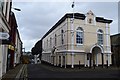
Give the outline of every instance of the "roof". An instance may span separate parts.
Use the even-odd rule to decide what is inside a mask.
[[[16,29],[16,33],[18,34],[18,38],[20,41],[22,45],[23,43],[21,39],[20,36],[18,29]]]
[[[41,38],[43,39],[44,38],[51,32],[58,26],[63,22],[67,19],[65,18],[73,18],[73,13],[69,13],[65,14],[53,27]],[[74,13],[74,18],[76,19],[80,19],[84,20],[86,16],[84,14],[78,13]]]
[[[112,21],[113,20],[109,20],[102,18],[104,17],[96,17],[96,22],[108,23],[111,23]]]
[[[120,33],[115,34],[110,36],[111,37],[118,36],[116,37],[120,36]]]
[[[118,46],[119,45],[120,47],[120,33],[110,36],[111,40],[111,45],[114,46]]]
[[[58,27],[56,26],[58,26],[63,22],[67,19],[65,18],[73,18],[73,13],[66,13],[53,27],[43,36],[41,40],[43,39],[56,28]],[[85,14],[78,13],[74,13],[74,18],[77,19],[85,20],[86,17]],[[111,23],[113,21],[111,20],[105,19],[102,17],[96,17],[96,21],[98,22],[107,23]]]
[[[18,27],[17,22],[15,16],[15,15],[11,10],[10,17],[10,26],[13,27],[13,26],[17,28]]]

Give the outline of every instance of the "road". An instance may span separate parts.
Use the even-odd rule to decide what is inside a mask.
[[[93,69],[92,67],[92,69],[86,68],[80,68],[82,69],[77,68],[73,69],[69,68],[64,69],[66,68],[61,68],[48,65],[44,64],[28,64],[28,79],[30,80],[34,78],[34,79],[41,78],[119,78],[119,72],[120,68],[118,71],[118,68],[107,68],[109,69],[104,68],[104,69],[100,67],[100,68]]]

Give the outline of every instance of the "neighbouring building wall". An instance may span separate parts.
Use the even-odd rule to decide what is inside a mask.
[[[111,43],[112,57],[112,65],[119,67],[120,67],[120,33],[113,35],[111,35]]]
[[[18,27],[15,15],[11,10],[10,14],[10,18],[9,21],[10,19],[9,24],[11,28],[10,33],[10,41],[8,53],[9,61],[8,60],[9,64],[6,65],[8,65],[8,69],[14,68],[15,67],[14,62],[15,56],[17,56],[15,53],[16,48],[15,50],[16,44],[16,39],[17,27]],[[9,56],[10,54],[10,58]]]
[[[16,39],[15,43],[16,41],[15,45],[16,43],[15,52],[14,62],[15,66],[18,64],[20,64],[21,61],[20,61],[22,53],[22,41],[21,41],[18,29],[17,28],[16,35]]]
[[[7,1],[4,0],[0,0],[0,32],[3,33],[9,33],[10,31],[10,27],[8,23],[9,21],[9,14],[11,10],[11,0],[7,0]],[[0,39],[0,79],[2,76],[3,75],[6,73],[6,69],[7,65],[5,64],[7,64],[7,60],[8,46],[9,40],[6,40]]]
[[[0,44],[0,79],[2,79],[2,46]]]
[[[2,45],[2,62],[3,60],[2,69],[2,74],[4,75],[6,72],[7,64],[6,66],[7,61],[7,57],[8,49],[8,45]]]

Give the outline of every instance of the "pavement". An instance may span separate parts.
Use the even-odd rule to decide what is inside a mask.
[[[55,72],[74,72],[87,71],[99,72],[102,71],[102,72],[107,71],[111,71],[109,72],[114,71],[120,71],[120,67],[113,66],[109,66],[108,69],[105,65],[102,69],[102,66],[94,67],[89,68],[87,67],[82,66],[80,67],[78,66],[74,68],[71,68],[70,66],[66,68],[65,67],[61,67],[55,66],[49,64],[43,63],[44,64],[39,64],[40,66],[48,70]]]
[[[18,80],[20,78],[23,71],[23,68],[27,65],[25,64],[20,64],[18,65],[14,68],[9,70],[9,72],[8,70],[4,76],[3,74],[2,80]]]

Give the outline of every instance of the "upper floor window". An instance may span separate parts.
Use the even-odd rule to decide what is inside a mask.
[[[55,47],[57,44],[57,37],[55,33]]]
[[[61,30],[61,43],[64,44],[64,38],[63,40],[64,30]]]
[[[52,46],[52,38],[50,36],[50,49]]]
[[[78,27],[76,31],[76,43],[79,44],[83,44],[83,29],[80,27]]]
[[[4,1],[2,0],[0,0],[0,11],[3,11]]]
[[[97,32],[98,44],[101,44],[102,46],[103,42],[103,32],[100,28]]]

